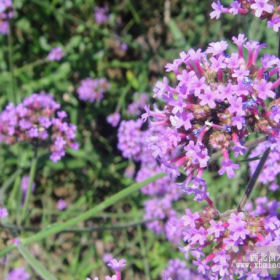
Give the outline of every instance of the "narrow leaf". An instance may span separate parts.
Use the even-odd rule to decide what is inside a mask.
[[[20,252],[23,257],[36,272],[39,276],[40,276],[45,280],[58,280],[43,267],[40,262],[39,262],[31,255],[27,249],[27,248],[22,245],[19,245],[18,248]]]

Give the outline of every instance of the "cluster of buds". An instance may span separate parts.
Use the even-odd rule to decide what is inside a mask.
[[[14,13],[13,4],[11,0],[0,0],[0,34],[7,34],[9,31],[9,20],[13,18],[14,17]]]
[[[82,80],[80,85],[78,89],[77,90],[78,95],[80,100],[87,101],[91,103],[96,102],[94,101],[100,102],[103,98],[105,92],[110,89],[111,86],[109,82],[104,78],[98,78],[96,79],[89,78]]]
[[[276,32],[278,32],[280,27],[280,2],[277,0],[240,0],[236,1],[232,1],[229,8],[223,6],[220,1],[217,1],[212,4],[213,11],[211,13],[209,17],[219,19],[222,13],[229,13],[235,15],[239,14],[244,15],[250,13],[257,17],[267,21],[267,27],[272,28]]]
[[[60,109],[60,105],[56,103],[51,95],[43,93],[38,94],[33,94],[23,100],[24,101],[16,106],[10,103],[0,115],[0,142],[3,142],[9,145],[12,145],[17,142],[25,142],[33,144],[35,146],[49,146],[51,153],[50,159],[55,162],[61,159],[65,154],[66,148],[78,149],[78,144],[75,140],[76,126],[64,120],[68,115],[63,111],[57,111]]]
[[[218,213],[215,209],[209,207],[201,213],[197,212],[193,213],[187,208],[186,215],[182,217],[180,228],[183,228],[184,242],[189,243],[185,246],[180,248],[184,253],[187,260],[190,253],[194,258],[193,264],[197,266],[199,272],[207,276],[211,279],[235,279],[234,276],[242,277],[246,275],[252,275],[245,279],[259,279],[259,272],[255,270],[253,265],[252,269],[244,267],[237,267],[236,263],[243,263],[251,252],[256,252],[257,248],[261,249],[266,246],[278,246],[280,243],[279,239],[280,235],[280,222],[276,216],[270,216],[266,217],[260,216],[256,217],[242,212],[232,212],[223,216]],[[207,246],[211,249],[211,254],[205,255]],[[267,272],[261,272],[263,277],[270,276]]]
[[[170,85],[166,77],[157,83],[154,89],[154,97],[166,103],[162,111],[157,108],[152,112],[146,105],[146,111],[142,116],[143,120],[151,119],[151,127],[162,126],[166,128],[161,135],[150,135],[148,143],[154,157],[160,158],[164,167],[164,171],[175,177],[179,175],[179,167],[183,168],[187,176],[186,185],[182,188],[189,194],[195,194],[195,201],[201,201],[208,198],[206,182],[202,178],[203,172],[209,162],[211,154],[216,151],[222,151],[223,157],[222,166],[218,173],[221,175],[225,173],[232,179],[235,175],[234,170],[240,167],[229,158],[229,151],[232,147],[235,157],[245,154],[246,149],[244,142],[247,136],[253,131],[268,136],[271,142],[279,142],[280,115],[279,98],[266,106],[267,99],[276,97],[274,90],[280,83],[280,79],[273,79],[279,72],[280,60],[276,57],[267,54],[261,58],[261,67],[256,64],[259,51],[266,46],[255,41],[245,43],[247,39],[241,33],[237,38],[233,36],[233,42],[238,46],[238,52],[226,54],[228,44],[224,41],[211,43],[204,53],[201,49],[180,53],[180,58],[166,65],[166,71],[174,73],[177,79],[175,86]],[[165,160],[166,156],[172,154],[176,150],[182,151],[176,157]],[[248,52],[247,59],[243,51],[243,44]]]

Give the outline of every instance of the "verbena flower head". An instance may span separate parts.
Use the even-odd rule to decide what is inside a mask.
[[[6,280],[26,280],[30,279],[30,276],[26,271],[24,267],[19,267],[11,271],[8,275]]]
[[[107,122],[113,126],[114,127],[115,127],[119,124],[121,117],[120,113],[116,112],[110,115],[106,118]]]
[[[238,46],[238,51],[230,54],[225,53],[228,47],[227,42],[223,41],[210,43],[208,48],[204,51],[200,49],[196,51],[192,49],[187,52],[181,52],[180,57],[171,64],[166,64],[166,71],[175,73],[176,79],[172,85],[165,76],[162,81],[157,82],[154,89],[154,97],[165,103],[163,110],[156,108],[152,111],[149,107],[145,107],[146,112],[141,116],[144,121],[150,118],[152,127],[164,126],[163,133],[156,135],[151,134],[148,143],[153,155],[161,161],[165,171],[173,175],[179,175],[179,167],[185,170],[187,177],[186,184],[182,187],[186,193],[195,195],[195,200],[200,201],[208,198],[207,186],[202,177],[203,173],[209,162],[211,154],[216,151],[222,151],[224,157],[219,174],[226,174],[230,178],[235,177],[235,170],[240,167],[229,158],[229,149],[233,149],[235,157],[245,154],[244,142],[251,131],[260,133],[269,136],[272,142],[279,142],[279,123],[280,117],[279,100],[274,101],[267,106],[264,101],[275,97],[274,89],[280,84],[280,78],[273,82],[273,78],[279,71],[279,59],[273,56],[267,55],[261,58],[261,66],[257,66],[256,62],[260,49],[266,47],[258,42],[247,42],[245,36],[241,34],[237,38],[233,37],[233,42]],[[176,151],[180,151],[176,157],[169,156]],[[247,59],[243,52],[245,47],[248,53]]]
[[[143,154],[142,152],[143,150],[143,146],[145,145],[143,137],[143,134],[141,130],[142,123],[141,120],[133,121],[135,120],[129,120],[127,121],[122,121],[120,124],[118,131],[118,147],[122,152],[123,157],[127,158],[131,158],[136,161],[140,161]]]
[[[269,184],[269,189],[273,191],[277,190],[279,188],[278,184],[277,179],[278,174],[280,174],[280,149],[278,145],[272,145],[271,147],[271,151],[267,160],[263,168],[259,177],[258,176],[258,181],[264,184]],[[260,144],[257,147],[252,150],[250,154],[250,158],[254,158],[260,156],[266,150],[269,145],[268,141]],[[259,160],[254,160],[249,162],[251,176],[253,174],[256,169],[259,162]]]
[[[93,78],[88,78],[83,80],[82,80],[80,85],[78,89],[77,90],[78,95],[80,100],[87,101],[91,103],[92,103],[96,101],[100,102],[103,98],[104,93],[108,90],[109,90],[111,86],[109,82],[104,78],[92,79]]]
[[[234,276],[244,276],[249,274],[249,269],[245,268],[237,268],[236,262],[242,262],[243,257],[250,252],[251,248],[257,248],[263,246],[278,246],[280,243],[279,239],[280,235],[280,222],[276,216],[261,217],[263,216],[256,217],[242,212],[233,212],[226,216],[219,218],[216,211],[212,208],[206,208],[205,212],[199,213],[197,212],[193,213],[187,208],[185,217],[184,215],[181,220],[180,230],[183,230],[184,240],[187,244],[180,248],[188,260],[190,254],[194,259],[193,264],[197,266],[199,272],[207,276],[211,279],[235,279]]]
[[[51,153],[50,159],[55,162],[59,161],[65,154],[67,148],[78,149],[78,144],[75,140],[76,126],[66,121],[67,114],[63,111],[59,111],[60,105],[54,101],[53,97],[49,94],[43,93],[38,94],[33,94],[30,96],[25,98],[21,103],[16,106],[10,103],[0,115],[0,141],[5,143],[11,145],[17,142],[25,142],[30,143],[36,146],[48,145]]]
[[[14,13],[13,4],[11,0],[0,0],[0,34],[7,34],[9,31],[9,20],[14,17]]]
[[[180,280],[198,280],[207,279],[201,274],[199,274],[193,270],[187,267],[186,262],[183,261],[178,259],[171,259],[168,265],[162,273],[163,279]]]
[[[252,215],[255,216],[268,216],[268,215],[272,216],[276,216],[278,215],[278,211],[280,208],[280,202],[275,200],[270,200],[266,197],[259,197],[254,200],[255,203],[249,202],[245,205],[244,209]]]
[[[109,17],[108,11],[109,11],[108,7],[96,7],[94,11],[94,17],[96,22],[100,25],[108,21]]]
[[[213,10],[210,15],[212,19],[214,18],[219,19],[222,14],[231,14],[235,15],[239,14],[241,15],[252,14],[256,17],[267,21],[267,27],[272,28],[276,32],[278,32],[280,25],[280,18],[279,9],[280,5],[279,1],[271,0],[236,0],[232,1],[228,7],[224,7],[221,3],[221,1],[215,1],[212,5]]]
[[[64,57],[64,53],[61,47],[57,47],[53,48],[50,52],[48,56],[48,60],[53,61],[59,61]]]

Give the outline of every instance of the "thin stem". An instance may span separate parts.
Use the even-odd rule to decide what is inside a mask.
[[[33,184],[36,171],[37,163],[38,159],[37,148],[35,148],[35,152],[34,156],[32,160],[29,176],[29,182],[27,191],[23,206],[21,218],[21,223],[22,225],[25,221],[27,214],[28,207],[31,195],[32,187]]]
[[[249,198],[250,195],[260,174],[270,153],[270,148],[268,148],[263,154],[261,159],[256,169],[247,186],[244,194],[237,208],[238,213],[239,212],[242,211]]]
[[[130,227],[135,227],[141,225],[150,223],[156,220],[157,219],[151,219],[147,220],[144,220],[127,223],[106,226],[94,227],[88,227],[84,228],[70,229],[63,230],[58,234],[69,233],[87,233],[91,232],[104,231],[117,230],[126,229]],[[19,226],[8,224],[1,224],[0,227],[2,227],[12,231],[15,232],[15,231],[20,232],[38,232],[42,230],[41,228],[37,227],[27,227]]]
[[[13,98],[14,100],[12,101],[16,104],[17,104],[19,100],[17,99],[16,86],[15,82],[16,84],[14,73],[14,68],[13,51],[12,38],[11,29],[10,24],[11,26],[11,22],[9,22],[8,27],[8,47],[9,59],[9,63],[10,77],[11,87]]]

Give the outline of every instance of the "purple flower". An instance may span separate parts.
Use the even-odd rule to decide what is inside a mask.
[[[228,178],[232,179],[235,175],[234,169],[239,169],[239,165],[237,164],[235,164],[230,160],[226,161],[222,161],[222,168],[218,171],[219,175],[221,175],[225,173],[226,171]]]
[[[261,17],[261,16],[264,11],[268,13],[273,13],[271,12],[275,9],[274,8],[271,4],[268,4],[269,0],[254,0],[254,2],[251,6],[252,9],[256,11],[255,12],[256,17]]]
[[[267,98],[268,97],[273,98],[275,97],[275,93],[271,90],[272,83],[270,82],[268,82],[264,79],[262,79],[259,84],[254,84],[254,88],[257,92],[258,97],[263,100],[266,100]]]
[[[19,267],[15,269],[10,272],[7,277],[7,280],[26,280],[30,279],[30,276],[26,271],[24,267]]]
[[[95,79],[89,78],[82,80],[80,85],[78,89],[77,90],[78,95],[80,100],[87,101],[91,103],[96,102],[94,101],[100,102],[103,98],[104,93],[108,90],[109,90],[111,86],[109,82],[104,78]]]
[[[233,224],[235,225],[231,225],[229,229],[230,229],[232,238],[235,242],[236,241],[240,239],[240,238],[244,240],[247,237],[245,236],[250,234],[250,230],[246,229],[243,224]]]
[[[39,94],[33,94],[30,96],[25,98],[22,103],[21,103],[15,107],[12,105],[8,105],[4,111],[0,115],[0,141],[5,143],[11,145],[17,142],[28,142],[32,144],[35,142],[39,145],[47,144],[51,152],[51,158],[54,162],[60,160],[65,154],[65,150],[69,147],[73,149],[78,149],[78,144],[74,141],[75,137],[76,126],[67,122],[62,116],[66,117],[64,113],[56,111],[60,109],[60,105],[56,103],[51,95],[50,95],[43,92]]]
[[[64,53],[61,47],[55,47],[57,48],[53,48],[48,55],[48,60],[51,61],[59,61],[64,57]]]
[[[199,219],[200,217],[199,213],[197,212],[192,213],[189,209],[186,209],[186,216],[185,214],[182,218],[183,223],[185,227],[190,226],[191,228],[195,228],[195,221]]]
[[[108,7],[96,7],[94,11],[94,17],[96,22],[100,25],[108,21],[109,18],[108,9],[109,11]]]
[[[113,258],[113,255],[109,253],[105,253],[103,256],[103,261],[106,263],[110,262]]]
[[[22,176],[21,184],[21,188],[24,194],[26,194],[26,193],[28,189],[29,181],[30,181],[29,176],[24,176],[23,178]],[[33,183],[31,187],[31,190],[34,191],[35,189],[35,184]]]
[[[0,207],[0,219],[8,217],[8,212],[6,208],[2,207]]]
[[[110,115],[106,118],[107,122],[111,124],[114,127],[116,127],[118,124],[121,118],[121,115],[117,112],[114,113]]]
[[[57,209],[60,211],[64,210],[65,208],[66,210],[67,204],[65,201],[66,200],[60,199],[59,199],[57,203]]]
[[[207,230],[208,232],[208,234],[215,234],[213,235],[217,238],[221,236],[221,235],[225,230],[225,228],[222,221],[216,222],[213,220],[210,221],[211,227]]]
[[[212,3],[212,7],[214,10],[214,11],[210,13],[211,20],[212,19],[214,18],[219,19],[221,14],[226,10],[223,5],[221,5],[220,1],[219,1]]]
[[[113,269],[113,270],[118,271],[126,266],[126,260],[124,259],[119,260],[119,261],[115,259],[112,259],[107,265]]]

